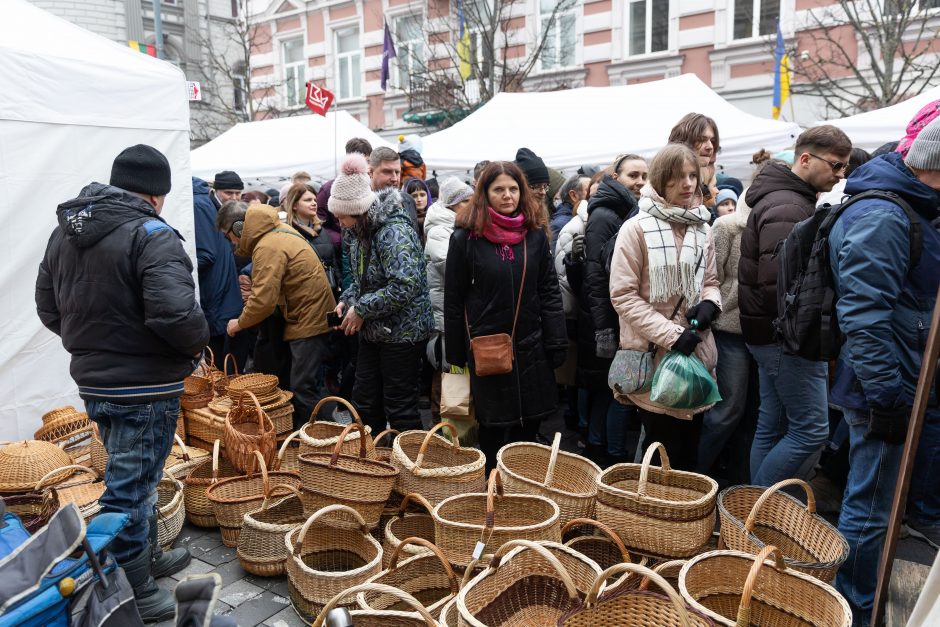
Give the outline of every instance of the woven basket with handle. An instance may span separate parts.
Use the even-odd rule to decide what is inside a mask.
[[[403,498],[395,515],[386,524],[383,539],[383,550],[385,554],[384,568],[388,568],[391,554],[397,550],[404,539],[417,537],[433,543],[435,539],[435,524],[430,512],[434,509],[429,502],[417,493],[410,493]],[[411,543],[402,549],[406,557],[430,552],[418,543]],[[425,509],[425,513],[407,513],[408,506],[415,503]]]
[[[486,457],[482,450],[460,447],[456,429],[452,424],[440,422],[426,432],[421,430],[405,431],[398,436],[393,445],[392,463],[401,471],[395,489],[402,494],[417,492],[434,505],[451,496],[484,490]],[[436,433],[443,428],[449,431],[450,442]]]
[[[355,586],[337,595],[327,603],[313,624],[314,627],[322,627],[327,614],[335,607],[347,599],[349,594],[359,594],[368,593],[396,599],[395,607],[400,609],[359,609],[351,611],[350,615],[355,627],[439,627],[439,623],[434,618],[424,607],[422,603],[401,589],[377,583],[370,582]]]
[[[47,489],[54,490],[61,507],[69,503],[75,503],[86,522],[100,511],[99,499],[105,490],[105,485],[94,470],[82,465],[70,465],[49,472],[37,482],[33,489],[34,493],[40,493]],[[64,480],[59,479],[62,470],[70,470],[77,471],[74,475]]]
[[[165,471],[164,478],[158,483],[157,490],[158,499],[157,504],[158,511],[157,520],[157,536],[160,547],[166,549],[172,546],[181,531],[185,518],[185,511],[183,489],[183,484],[175,477]]]
[[[238,538],[237,554],[242,567],[251,574],[267,577],[278,576],[285,574],[285,562],[288,556],[285,539],[288,534],[305,522],[300,492],[293,486],[285,484],[272,485],[265,495],[260,508],[244,515],[241,531]]]
[[[602,569],[606,569],[616,564],[625,563],[636,563],[643,566],[647,566],[647,559],[639,556],[635,561],[626,547],[615,532],[607,526],[592,519],[581,518],[571,520],[562,527],[561,533],[563,539],[573,532],[586,528],[591,528],[592,533],[588,535],[577,535],[566,542],[565,545],[594,560]],[[621,584],[632,580],[633,584],[639,585],[639,578],[633,577],[621,578]]]
[[[206,494],[207,488],[220,480],[242,475],[231,464],[228,459],[219,459],[220,441],[216,440],[213,446],[211,459],[204,459],[191,469],[184,479],[184,501],[187,519],[195,526],[213,528],[218,526],[213,507]]]
[[[275,470],[282,470],[299,472],[299,455],[300,451],[299,440],[300,430],[293,432],[286,436],[280,441],[274,467]]]
[[[3,500],[8,511],[17,515],[29,533],[33,534],[46,525],[59,508],[59,502],[57,494],[54,490],[46,490],[41,493],[30,493],[14,495],[4,495]]]
[[[174,434],[174,439],[176,443],[172,448],[164,464],[164,470],[170,475],[177,479],[183,480],[194,467],[198,465],[204,460],[208,459],[210,454],[208,450],[192,447],[187,447],[183,440],[178,434]]]
[[[231,360],[232,367],[235,377],[239,376],[238,368],[234,356],[229,352],[225,357],[220,376],[215,377],[212,384],[215,392],[217,395],[222,396],[227,394],[227,388],[231,380],[228,371],[228,365]]]
[[[300,437],[300,453],[318,452],[323,453],[332,453],[339,438],[340,434],[344,432],[344,425],[335,422],[314,420],[327,403],[334,402],[341,404],[349,411],[353,421],[363,426],[366,434],[366,443],[367,457],[374,460],[376,456],[374,441],[371,436],[371,427],[363,424],[359,415],[354,406],[342,397],[328,396],[320,400],[311,413],[310,421],[301,430]],[[353,431],[348,433],[343,441],[342,453],[350,455],[358,455],[359,449],[359,443],[355,441],[360,437],[360,431]]]
[[[253,393],[245,392],[239,396],[226,418],[223,441],[225,446],[225,455],[240,472],[248,472],[254,463],[254,452],[260,452],[263,457],[265,466],[272,466],[277,452],[276,437],[273,425],[261,407]]]

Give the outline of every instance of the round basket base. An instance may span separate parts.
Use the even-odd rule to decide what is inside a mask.
[[[219,526],[216,518],[213,514],[203,515],[197,514],[187,510],[186,515],[186,519],[195,526],[203,528],[218,528]]]
[[[286,573],[285,561],[281,560],[273,562],[263,562],[255,561],[255,559],[244,556],[239,552],[238,557],[241,565],[244,570],[250,574],[262,577],[271,577],[282,576]]]

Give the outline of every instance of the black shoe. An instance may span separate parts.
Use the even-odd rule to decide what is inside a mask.
[[[138,611],[144,623],[152,623],[165,621],[173,619],[175,614],[175,601],[172,593],[157,586],[151,572],[152,556],[149,544],[143,551],[133,558],[120,563],[133,590]]]

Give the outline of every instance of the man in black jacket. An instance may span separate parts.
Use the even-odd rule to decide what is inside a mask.
[[[159,217],[171,180],[170,166],[163,154],[148,145],[136,145],[122,151],[113,162],[110,184],[90,183],[77,197],[58,206],[58,227],[53,231],[39,269],[36,290],[37,313],[45,326],[58,335],[71,355],[71,373],[91,419],[97,423],[109,457],[105,477],[106,489],[100,500],[102,510],[128,514],[130,520],[111,545],[112,554],[125,571],[132,586],[141,616],[147,623],[170,619],[175,614],[172,594],[155,586],[154,577],[169,575],[184,568],[191,558],[185,548],[161,552],[156,541],[156,490],[176,429],[184,378],[192,372],[209,338],[207,322],[195,298],[192,263],[182,248],[180,235]]]

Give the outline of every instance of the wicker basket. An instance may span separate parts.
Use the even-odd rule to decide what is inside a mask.
[[[672,561],[660,562],[654,566],[653,570],[671,585],[674,589],[678,590],[679,584],[679,575],[683,566],[687,563],[687,560],[670,560]]]
[[[382,547],[368,532],[368,528],[358,512],[344,505],[332,505],[313,513],[300,528],[290,532],[285,539],[285,546],[290,554],[286,563],[291,603],[299,616],[309,624],[322,610],[324,606],[338,595],[342,595],[342,599],[335,599],[336,604],[351,608],[355,602],[354,594],[346,592],[352,587],[363,583],[381,571]],[[359,527],[350,529],[349,519],[355,520]],[[343,514],[338,521],[335,514]]]
[[[551,447],[533,443],[523,442],[507,444],[497,452],[497,463],[507,492],[543,496],[556,502],[560,510],[560,521],[562,525],[575,518],[594,518],[597,481],[602,469],[588,459],[574,454],[560,451],[561,433],[556,433]]]
[[[388,463],[393,463],[392,460],[393,447],[396,439],[400,434],[399,430],[391,429],[386,429],[378,434],[373,440],[375,448],[375,459]],[[379,446],[382,440],[389,435],[393,436],[391,442],[391,446],[385,447],[381,447]]]
[[[580,594],[589,590],[601,572],[597,564],[573,550],[558,543],[537,543],[524,540],[513,540],[502,545],[495,554],[487,568],[463,587],[457,597],[460,626],[484,627],[495,625],[506,627],[526,627],[555,625],[564,614],[579,604]]]
[[[391,555],[388,567],[368,581],[392,586],[410,594],[420,602],[432,616],[437,617],[444,605],[454,598],[459,591],[459,580],[444,555],[434,544],[421,538],[413,537],[404,540]],[[400,606],[399,599],[375,592],[361,592],[357,597],[358,606],[362,609],[385,610],[408,610]],[[426,550],[421,554],[411,556],[399,562],[399,558],[402,550],[413,545],[421,546]]]
[[[345,425],[328,421],[318,421],[314,420],[324,405],[330,402],[335,402],[343,405],[349,410],[353,421],[363,426],[367,435],[366,439],[367,457],[374,460],[376,456],[374,441],[371,436],[371,427],[363,424],[357,411],[353,405],[341,397],[329,396],[320,400],[311,413],[311,420],[301,429],[300,440],[300,453],[318,452],[323,453],[332,453],[341,433],[343,433]],[[356,441],[360,436],[359,432],[350,432],[344,439],[342,453],[350,455],[358,455],[360,445]]]
[[[182,528],[185,518],[185,512],[183,490],[183,484],[175,477],[166,472],[164,477],[157,485],[157,506],[158,510],[157,519],[157,539],[161,548],[167,549],[174,543]]]
[[[184,379],[184,387],[183,396],[187,397],[202,396],[208,394],[212,395],[212,381],[204,372],[199,374],[194,373]]]
[[[397,551],[405,538],[420,538],[432,543],[435,541],[435,529],[434,520],[431,514],[433,507],[419,494],[413,493],[405,496],[400,504],[396,515],[386,522],[382,543],[385,556],[383,563],[383,568],[388,568],[391,554]],[[418,544],[409,544],[402,548],[406,557],[429,553],[427,549]],[[416,503],[425,509],[427,513],[405,513],[410,503]]]
[[[459,612],[457,605],[456,598],[444,605],[438,618],[439,627],[459,627]]]
[[[695,473],[672,470],[664,446],[656,441],[647,449],[642,464],[617,464],[604,471],[599,478],[596,509],[596,518],[616,531],[628,548],[650,556],[664,558],[682,558],[697,554],[708,543],[715,525],[715,509],[717,483],[709,477]],[[650,468],[652,456],[658,449],[662,468]]]
[[[228,374],[227,368],[230,360],[231,360],[234,372],[234,377],[238,377],[239,375],[237,364],[232,353],[228,353],[225,357],[223,363],[223,368],[218,376],[215,377],[212,383],[215,393],[220,396],[227,394],[227,388],[231,380]]]
[[[395,606],[403,609],[360,609],[349,612],[356,627],[440,627],[438,623],[422,603],[401,589],[376,583],[369,582],[355,586],[337,595],[326,604],[314,623],[313,627],[322,627],[326,616],[335,606],[352,594],[373,594],[385,599],[395,599]]]
[[[266,467],[273,465],[277,450],[276,443],[276,434],[270,420],[262,409],[253,393],[249,391],[240,395],[225,419],[225,427],[223,441],[225,445],[225,454],[235,468],[247,473],[254,463],[254,452],[261,452]]]
[[[782,555],[774,546],[767,546],[757,556],[737,551],[713,551],[701,554],[689,560],[680,572],[679,589],[687,603],[710,618],[718,625],[745,627],[851,627],[852,615],[847,602],[835,589],[813,577],[787,568]],[[764,561],[772,555],[776,559],[768,565]]]
[[[93,433],[90,445],[90,467],[94,469],[100,476],[104,477],[106,471],[108,456],[105,445],[101,439],[97,424],[92,423],[92,429]]]
[[[58,470],[53,482],[61,482],[73,474],[73,467],[70,456],[59,447],[52,443],[35,440],[10,443],[0,449],[0,494],[31,492],[39,480]]]
[[[184,411],[188,440],[189,444],[193,446],[199,446],[197,442],[210,443],[208,447],[200,446],[201,448],[211,449],[211,444],[217,440],[223,440],[225,428],[225,416],[217,416],[206,408],[197,408]]]
[[[184,480],[184,500],[187,520],[195,526],[213,528],[218,526],[213,507],[206,494],[207,488],[221,479],[235,477],[241,475],[227,459],[219,459],[220,440],[216,440],[213,446],[213,451],[211,459],[205,459],[192,468]]]
[[[18,515],[28,533],[33,534],[46,525],[59,508],[59,502],[57,494],[54,490],[46,490],[41,493],[31,493],[15,495],[6,495],[2,498],[8,512]]]
[[[260,453],[255,451],[256,466],[260,465],[260,472],[222,480],[212,484],[206,490],[206,497],[212,504],[214,514],[219,526],[223,542],[227,546],[233,548],[237,546],[244,515],[259,508],[270,489],[271,483],[288,485],[300,489],[300,479],[297,473],[277,471],[269,472]]]
[[[436,505],[448,497],[460,494],[479,492],[484,489],[486,457],[482,450],[460,447],[456,427],[441,421],[428,431],[405,431],[398,436],[393,445],[392,463],[401,471],[395,489],[402,494],[416,492],[425,497],[432,505]],[[435,433],[445,427],[450,433],[451,442]]]
[[[755,486],[735,486],[721,492],[718,499],[721,528],[721,539],[727,548],[754,554],[759,553],[766,545],[774,545],[783,553],[788,567],[814,576],[827,583],[832,582],[838,570],[848,557],[849,547],[843,535],[823,518],[815,514],[815,499],[810,485],[800,479],[788,479],[766,489]],[[805,491],[807,499],[805,508],[797,499],[779,490],[790,485],[798,485]]]
[[[43,414],[41,418],[44,425],[52,421],[78,413],[78,411],[74,406],[69,405],[53,409]]]
[[[171,476],[177,479],[182,480],[188,475],[190,470],[209,457],[210,453],[206,450],[198,448],[191,448],[186,446],[183,440],[178,434],[174,434],[174,439],[176,443],[172,448],[164,464],[164,470]]]
[[[274,466],[274,470],[282,470],[299,472],[299,455],[300,451],[299,440],[300,430],[291,433],[283,438],[279,445],[278,452]]]
[[[361,514],[370,528],[376,527],[399,472],[393,465],[367,458],[366,437],[362,425],[353,421],[341,433],[331,454],[321,453],[302,453],[299,458],[305,508],[306,512],[311,513],[325,504],[338,502],[352,506]],[[360,448],[358,457],[341,454],[346,435],[355,429],[360,432],[359,442]]]
[[[285,573],[285,563],[288,556],[285,540],[286,535],[304,523],[306,519],[303,513],[303,506],[299,491],[291,485],[280,484],[272,486],[265,496],[260,509],[246,513],[244,517],[241,532],[238,537],[237,554],[242,567],[251,574],[265,577],[280,576]],[[280,498],[276,498],[279,492],[283,493]]]
[[[468,494],[449,497],[436,506],[432,512],[435,524],[435,542],[453,565],[468,566],[475,553],[492,553],[507,541],[519,539],[538,541],[560,541],[559,509],[556,503],[544,497],[531,495],[504,495],[498,469],[492,469],[485,494]],[[477,550],[477,542],[486,545],[481,551]]]
[[[590,535],[579,535],[567,541],[565,545],[592,559],[603,569],[622,563],[636,563],[643,566],[647,565],[647,558],[640,558],[635,561],[617,534],[607,526],[592,519],[581,518],[573,519],[564,525],[561,531],[563,540],[572,530],[589,526],[595,531]],[[626,582],[629,578],[623,578],[620,582]]]
[[[56,443],[66,449],[70,443],[70,437],[89,428],[90,424],[87,413],[79,412],[72,406],[66,406],[49,412],[43,416],[43,425],[34,433],[34,440]]]
[[[714,627],[713,621],[702,614],[690,609],[671,585],[658,574],[642,566],[628,563],[611,566],[598,576],[583,602],[563,616],[557,623],[559,627],[594,627],[610,625],[620,627]],[[664,594],[620,586],[605,589],[604,595],[600,594],[602,587],[613,577],[624,572],[632,573],[631,579],[644,578],[644,583],[651,581],[657,585]]]
[[[99,475],[91,468],[81,465],[70,465],[52,471],[40,479],[33,488],[33,493],[40,493],[46,489],[54,490],[61,507],[69,503],[75,503],[86,522],[100,511],[99,499],[105,490],[105,483],[99,480]],[[78,471],[75,475],[62,481],[59,477],[64,470]],[[76,475],[87,475],[81,478]]]
[[[80,464],[88,467],[92,467],[91,453],[94,432],[90,423],[89,425],[77,431],[71,433],[52,443],[62,448],[69,456],[72,464]]]
[[[258,373],[251,373],[232,377],[229,382],[227,388],[227,394],[233,398],[238,398],[243,392],[249,392],[256,396],[264,396],[269,394],[277,389],[279,382],[277,376],[268,374]]]

